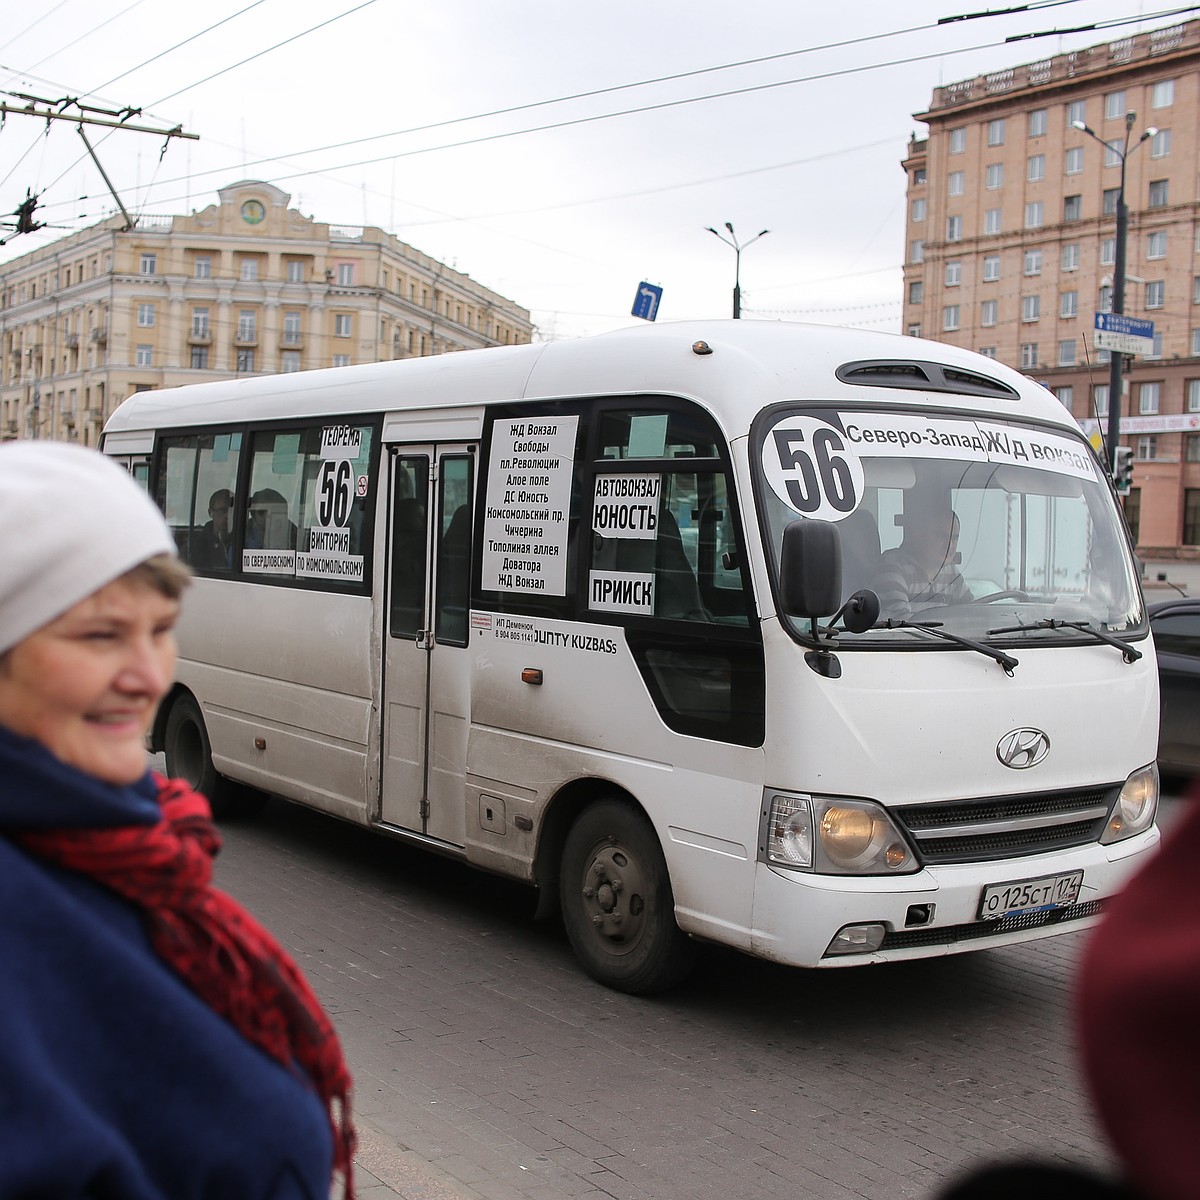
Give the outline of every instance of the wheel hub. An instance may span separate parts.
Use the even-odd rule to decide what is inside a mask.
[[[639,864],[622,845],[611,839],[595,849],[591,856],[582,891],[585,911],[596,934],[612,948],[636,943],[644,929],[645,894],[646,886],[644,872]]]

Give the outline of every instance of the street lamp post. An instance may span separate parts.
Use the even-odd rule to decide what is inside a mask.
[[[725,227],[729,234],[728,238],[713,227],[706,227],[708,232],[713,234],[735,250],[735,283],[733,291],[733,306],[732,315],[734,319],[741,319],[740,262],[741,251],[771,231],[765,229],[745,242],[739,243],[732,224],[727,221]]]
[[[1135,149],[1158,132],[1155,127],[1148,127],[1133,146],[1129,146],[1129,137],[1137,115],[1132,111],[1126,113],[1124,137],[1119,152],[1082,121],[1073,122],[1073,127],[1087,134],[1107,150],[1113,150],[1119,154],[1119,184],[1116,207],[1116,225],[1112,301],[1112,313],[1124,315],[1128,210],[1125,201],[1127,159]],[[1110,474],[1116,478],[1123,385],[1124,354],[1111,350],[1107,438]]]

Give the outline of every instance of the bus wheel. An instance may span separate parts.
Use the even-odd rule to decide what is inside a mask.
[[[208,798],[215,818],[256,815],[265,803],[265,796],[235,783],[216,772],[211,756],[211,748],[200,707],[190,695],[184,694],[178,697],[169,711],[165,728],[164,747],[168,777],[180,779]]]
[[[612,988],[635,995],[663,991],[681,981],[694,964],[695,944],[680,931],[675,921],[673,896],[663,854],[650,823],[629,804],[617,799],[604,799],[587,807],[571,827],[564,845],[560,876],[560,900],[564,923],[573,949],[588,975]]]

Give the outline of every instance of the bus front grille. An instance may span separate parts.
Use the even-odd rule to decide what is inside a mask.
[[[1091,843],[1099,838],[1119,791],[1119,784],[1110,787],[903,806],[892,811],[927,864],[967,863],[1036,854]]]

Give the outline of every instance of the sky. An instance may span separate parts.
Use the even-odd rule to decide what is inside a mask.
[[[630,312],[642,280],[662,287],[658,321],[730,316],[737,253],[707,230],[732,224],[739,243],[743,317],[900,331],[906,178],[900,164],[937,86],[1196,17],[1200,8],[1132,0],[1039,0],[1018,4],[917,0],[742,0],[611,0],[587,5],[561,0],[437,0],[213,0],[199,8],[170,0],[0,0],[0,101],[21,107],[14,93],[105,110],[141,109],[131,123],[198,134],[197,141],[99,127],[87,133],[105,172],[131,214],[182,214],[216,203],[216,189],[245,178],[266,180],[292,194],[292,205],[321,223],[378,226],[532,311],[536,341],[584,336],[639,323]],[[0,213],[10,213],[32,192],[46,229],[7,238],[0,263],[116,212],[114,200],[73,125],[9,113],[0,131]]]

